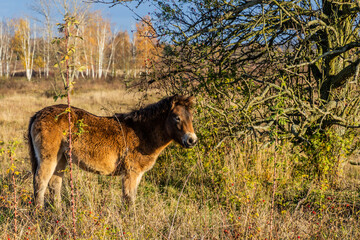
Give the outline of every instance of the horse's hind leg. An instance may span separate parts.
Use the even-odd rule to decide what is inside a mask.
[[[49,182],[49,187],[50,193],[53,197],[53,203],[55,207],[55,208],[60,209],[61,205],[61,190],[62,182],[64,174],[64,171],[67,165],[67,163],[66,159],[64,155],[61,155],[57,164],[55,171],[52,176]]]
[[[41,207],[44,205],[44,195],[49,182],[55,171],[60,160],[62,155],[60,147],[60,143],[56,144],[55,140],[50,144],[34,144],[35,154],[38,162],[36,171],[35,171],[33,180],[34,186],[34,192],[35,202],[36,206]]]
[[[34,192],[35,202],[36,206],[41,207],[44,205],[44,197],[45,191],[50,179],[53,174],[55,170],[57,165],[57,161],[56,156],[52,156],[54,157],[50,157],[42,158],[38,165],[36,173],[34,175]]]

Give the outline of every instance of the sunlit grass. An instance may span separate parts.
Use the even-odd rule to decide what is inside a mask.
[[[152,170],[145,174],[138,191],[137,201],[133,207],[128,208],[123,204],[120,178],[95,175],[75,168],[75,191],[77,239],[269,239],[272,205],[274,146],[258,151],[250,151],[245,144],[233,142],[227,146],[216,149],[211,147],[205,151],[201,144],[190,150],[185,150],[175,144],[169,147],[160,157]],[[275,201],[273,221],[273,239],[360,239],[359,223],[359,186],[360,180],[358,167],[344,163],[336,185],[331,186],[325,182],[308,180],[307,176],[303,176],[303,181],[294,178],[294,158],[289,153],[290,146],[284,146],[276,155],[277,167]],[[0,107],[0,140],[5,142],[2,147],[6,150],[11,141],[16,140],[20,142],[15,151],[17,204],[17,239],[69,239],[72,231],[69,178],[66,173],[62,194],[62,209],[58,211],[52,208],[48,193],[44,210],[34,210],[32,195],[32,178],[25,136],[30,116],[45,106],[54,104],[54,100],[43,93],[51,88],[43,82],[38,85],[26,83],[30,90],[18,92],[12,89],[7,92],[1,90]],[[140,96],[136,91],[126,91],[116,83],[112,88],[110,83],[85,83],[72,97],[73,105],[99,115],[109,115],[114,112],[127,111],[135,106]],[[11,166],[9,156],[5,150],[0,159],[0,230],[0,239],[14,239],[14,204]],[[153,102],[161,96],[154,94],[147,102]],[[60,99],[56,104],[65,102]]]

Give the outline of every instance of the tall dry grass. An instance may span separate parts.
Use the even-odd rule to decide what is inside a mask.
[[[186,150],[174,144],[164,151],[153,169],[144,176],[140,184],[136,204],[129,209],[124,205],[121,196],[121,178],[95,175],[75,168],[76,224],[78,239],[270,239],[270,213],[274,208],[272,239],[360,239],[359,200],[360,168],[344,163],[335,186],[326,182],[309,180],[308,176],[295,177],[297,169],[296,160],[290,152],[291,145],[276,146],[281,150],[277,151],[275,206],[272,205],[274,146],[270,146],[263,149],[251,150],[247,143],[234,140],[218,148],[201,144],[190,150]],[[70,188],[68,174],[66,175],[62,192],[62,211],[55,210],[48,199],[46,209],[35,211],[32,201],[32,179],[25,135],[29,118],[38,110],[55,102],[51,97],[51,85],[45,82],[35,83],[24,83],[21,82],[0,90],[0,140],[5,143],[1,146],[6,150],[14,140],[19,142],[15,149],[15,168],[12,172],[9,155],[5,151],[0,158],[0,231],[0,239],[14,239],[14,207],[12,174],[15,173],[17,199],[17,239],[69,239],[72,227],[70,203]],[[126,91],[119,83],[83,82],[72,97],[72,105],[82,108],[99,115],[109,115],[115,112],[129,111],[140,101],[141,94],[136,91]],[[155,93],[149,96],[148,102],[154,102],[162,95]],[[16,89],[20,83],[25,85],[20,90]],[[60,100],[56,103],[65,103]]]

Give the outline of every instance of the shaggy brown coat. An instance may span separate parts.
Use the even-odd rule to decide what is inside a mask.
[[[175,95],[162,100],[145,108],[125,114],[118,114],[108,117],[97,116],[79,108],[71,107],[72,147],[73,162],[84,170],[104,175],[123,175],[123,194],[125,199],[130,202],[134,201],[137,187],[144,173],[152,168],[161,151],[173,140],[185,147],[191,147],[195,145],[197,138],[193,129],[191,108],[194,102],[194,98]],[[29,146],[32,166],[35,202],[37,206],[43,206],[46,187],[49,185],[50,190],[54,195],[55,206],[59,208],[61,199],[60,193],[64,171],[67,165],[68,137],[68,117],[66,105],[53,105],[45,108],[36,113],[30,120],[28,131]]]

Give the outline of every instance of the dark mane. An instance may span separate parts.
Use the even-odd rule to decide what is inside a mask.
[[[123,113],[115,114],[115,115],[120,121],[124,121],[128,123],[141,122],[152,121],[150,120],[156,119],[160,116],[162,116],[166,117],[168,112],[171,110],[172,104],[174,97],[174,96],[166,98],[165,98],[156,103],[148,105],[145,107],[138,110],[134,110],[128,113]]]
[[[136,123],[145,122],[158,119],[160,117],[165,117],[166,119],[167,115],[174,105],[183,105],[189,110],[191,109],[193,104],[193,100],[188,100],[190,99],[183,96],[174,95],[170,97],[165,98],[156,103],[148,105],[145,107],[138,110],[134,110],[128,113],[119,113],[115,114],[116,118],[127,123]]]

